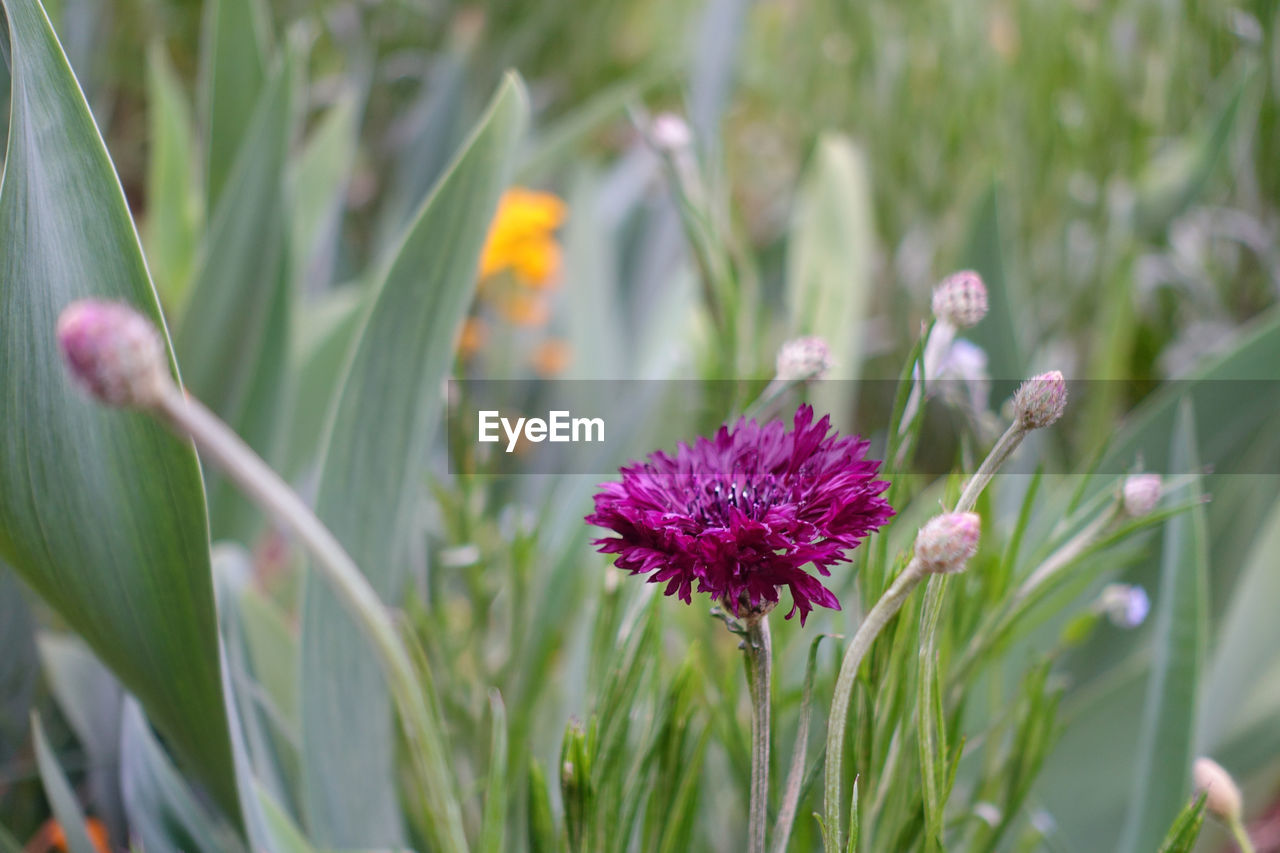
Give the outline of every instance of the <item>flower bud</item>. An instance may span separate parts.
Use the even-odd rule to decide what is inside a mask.
[[[1145,621],[1150,609],[1150,599],[1142,586],[1114,583],[1103,588],[1096,606],[1098,610],[1105,614],[1110,622],[1117,627],[1128,630],[1138,627]]]
[[[73,302],[62,311],[57,326],[57,337],[64,360],[76,382],[100,401],[108,405],[123,407],[147,407],[158,403],[172,382],[165,344],[158,331],[150,321],[131,307],[121,303],[90,299]]]
[[[776,361],[776,376],[780,381],[802,381],[822,378],[832,366],[829,348],[824,339],[817,337],[802,337],[786,341],[779,350]]]
[[[915,556],[926,572],[939,574],[960,572],[965,568],[967,563],[977,552],[980,537],[981,521],[979,514],[971,512],[955,512],[936,516],[925,524],[918,533],[915,546]]]
[[[1061,418],[1067,402],[1067,391],[1065,381],[1060,371],[1050,371],[1027,380],[1018,388],[1013,398],[1013,409],[1016,420],[1026,429],[1036,429],[1049,426]]]
[[[1206,807],[1209,812],[1224,822],[1233,823],[1240,819],[1242,811],[1242,798],[1238,786],[1224,768],[1210,758],[1202,757],[1195,760],[1193,768],[1194,785],[1197,792],[1206,794]]]
[[[1163,486],[1162,477],[1157,474],[1138,474],[1126,477],[1122,489],[1122,501],[1124,512],[1134,518],[1144,517],[1153,511],[1161,499]]]
[[[660,150],[668,152],[677,152],[685,150],[692,144],[693,138],[692,132],[687,122],[677,114],[668,112],[663,112],[654,117],[651,124],[650,131],[653,142]]]
[[[977,272],[965,270],[953,274],[944,279],[934,290],[931,304],[932,312],[937,319],[947,322],[958,328],[966,328],[974,326],[984,317],[988,310],[988,295],[985,285]]]

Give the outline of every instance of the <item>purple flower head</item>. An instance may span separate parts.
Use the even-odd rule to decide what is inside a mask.
[[[691,446],[681,442],[674,457],[658,450],[642,462],[622,467],[620,481],[601,484],[589,522],[618,534],[593,541],[602,553],[617,554],[616,566],[635,574],[649,574],[649,583],[666,582],[666,592],[690,603],[694,584],[736,617],[744,604],[750,609],[778,603],[781,586],[789,587],[794,604],[787,618],[799,611],[802,624],[815,604],[840,610],[838,599],[804,567],[812,564],[823,577],[868,535],[892,517],[895,512],[881,495],[890,483],[875,478],[880,462],[864,458],[869,443],[860,437],[839,437],[825,416],[814,424],[812,407],[802,406],[796,413],[791,431],[779,420],[763,425],[742,418],[734,427],[722,426],[712,439],[700,438]]]

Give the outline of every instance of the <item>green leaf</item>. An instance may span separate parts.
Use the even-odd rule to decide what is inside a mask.
[[[121,735],[120,766],[126,812],[131,833],[145,850],[181,850],[193,853],[219,853],[243,849],[233,830],[205,811],[171,763],[153,734],[136,702],[128,699],[124,707]]]
[[[70,853],[97,853],[97,849],[88,837],[85,817],[60,766],[47,741],[38,715],[32,713],[31,722],[37,762],[41,779],[54,816],[63,830]]]
[[[8,567],[0,562],[0,649],[5,650],[0,657],[0,765],[6,764],[25,744],[27,728],[39,670],[35,638],[35,623],[18,580]]]
[[[1022,379],[1027,373],[1014,317],[1020,316],[1020,294],[1011,292],[1008,267],[1005,259],[999,184],[993,183],[982,196],[971,218],[972,225],[962,262],[963,267],[975,270],[981,275],[989,293],[990,311],[978,325],[964,332],[964,336],[982,347],[989,357],[989,374],[996,379]]]
[[[480,850],[501,853],[505,849],[505,830],[507,795],[507,727],[505,710],[500,694],[495,690],[491,690],[489,698],[492,726],[488,778],[485,798]]]
[[[59,709],[74,733],[87,759],[86,780],[89,801],[97,815],[111,824],[124,824],[125,813],[120,774],[121,727],[124,693],[118,681],[79,639],[71,635],[45,632],[38,637],[38,648],[45,675]]]
[[[544,772],[536,759],[530,757],[527,782],[528,794],[528,844],[530,853],[551,853],[560,849],[555,823],[552,814],[549,794]]]
[[[155,41],[148,51],[148,114],[150,153],[148,161],[146,215],[143,232],[150,269],[167,315],[172,318],[185,302],[195,265],[199,236],[203,226],[204,202],[199,180],[198,152],[190,109],[182,88],[162,44]]]
[[[872,285],[872,270],[875,238],[869,170],[864,152],[849,139],[840,135],[823,135],[802,180],[788,249],[787,292],[791,334],[821,336],[830,347],[833,366],[827,376],[832,379],[858,379],[863,352],[860,331],[863,327]],[[820,390],[814,406],[832,412],[848,411],[841,398],[822,400]],[[841,385],[832,385],[827,390],[834,393]]]
[[[1247,65],[1233,71],[1234,79],[1228,80],[1223,100],[1191,123],[1192,131],[1163,150],[1149,163],[1137,180],[1137,201],[1134,224],[1140,235],[1151,235],[1161,231],[1198,199],[1217,167],[1224,159],[1243,97],[1253,75],[1252,67]]]
[[[1155,849],[1180,810],[1188,792],[1194,740],[1196,704],[1207,628],[1207,538],[1205,512],[1202,506],[1168,520],[1164,533],[1152,662],[1134,771],[1133,792],[1120,850],[1136,853]],[[1195,427],[1189,402],[1180,408],[1171,451],[1174,470],[1195,472],[1198,468]],[[1197,478],[1192,487],[1192,495],[1201,493]]]
[[[210,211],[216,210],[248,129],[260,95],[266,83],[271,39],[267,9],[262,0],[212,0],[205,5],[205,16],[201,35],[200,78],[201,111],[205,134],[207,205]]]
[[[294,61],[289,53],[276,68],[254,111],[254,118],[213,214],[187,305],[175,337],[177,356],[189,389],[237,431],[264,459],[274,461],[290,328],[290,289],[288,273],[284,172],[293,120]],[[208,471],[210,521],[213,538],[249,540],[262,516],[220,475]]]
[[[71,625],[142,702],[150,716],[232,815],[237,813],[230,745],[221,693],[215,617],[200,474],[193,449],[144,415],[103,409],[73,386],[62,366],[54,334],[59,313],[70,301],[91,296],[128,302],[159,325],[161,317],[120,185],[86,104],[45,15],[36,0],[4,0],[12,35],[13,91],[9,147],[0,199],[0,391],[6,423],[0,442],[0,555]]]
[[[471,302],[481,248],[500,195],[506,184],[527,111],[523,85],[513,76],[504,83],[470,140],[418,213],[378,288],[362,330],[333,417],[321,471],[316,511],[351,554],[385,602],[397,600],[408,532],[407,523],[426,472],[427,454],[441,418],[441,387],[452,363],[455,334]],[[304,805],[312,838],[324,845],[395,844],[400,836],[393,776],[394,741],[387,690],[363,636],[326,585],[308,581],[304,598],[301,640]]]
[[[937,632],[947,585],[945,577],[931,578],[927,586],[920,619],[916,708],[917,716],[919,758],[923,787],[926,850],[941,851],[945,804],[949,777],[945,722],[942,705],[943,685],[938,663]]]
[[[305,837],[290,817],[266,789],[255,785],[255,792],[265,821],[266,829],[272,840],[272,853],[312,853],[315,849]]]
[[[1187,803],[1174,821],[1159,849],[1158,853],[1191,853],[1199,836],[1204,821],[1206,802],[1206,794],[1201,794]]]
[[[1276,502],[1252,547],[1249,556],[1233,590],[1231,601],[1223,617],[1201,694],[1202,702],[1198,742],[1207,747],[1217,744],[1233,731],[1250,708],[1249,700],[1275,667],[1274,650],[1280,646],[1280,620],[1275,619],[1275,603],[1280,600],[1280,572],[1276,572],[1276,556],[1280,551],[1280,502]]]
[[[341,217],[358,148],[361,111],[361,94],[355,86],[343,88],[335,103],[318,122],[293,166],[290,177],[292,205],[292,273],[299,292],[316,293],[330,285],[334,260],[340,240]]]

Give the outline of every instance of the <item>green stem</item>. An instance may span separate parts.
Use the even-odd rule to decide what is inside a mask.
[[[926,575],[920,562],[913,558],[906,568],[900,573],[868,613],[860,625],[845,653],[834,690],[828,724],[825,762],[824,825],[824,850],[828,853],[839,853],[843,850],[842,809],[841,789],[844,739],[850,699],[857,672],[866,654],[877,636],[898,611],[910,593]]]
[[[771,701],[770,694],[772,657],[771,638],[766,613],[746,620],[746,635],[744,647],[748,672],[748,684],[752,705],[751,734],[752,740],[749,809],[748,853],[765,853],[768,806]]]
[[[967,512],[972,511],[981,493],[997,471],[1019,446],[1028,431],[1016,419],[1013,424],[1003,433],[975,473],[967,483],[955,508],[954,512]]]
[[[156,415],[179,434],[191,437],[205,460],[214,463],[252,500],[293,533],[312,556],[315,567],[357,623],[377,653],[389,687],[398,710],[406,741],[433,811],[437,848],[462,853],[468,849],[460,806],[447,783],[448,770],[439,730],[427,722],[434,716],[426,698],[417,686],[417,674],[411,657],[379,597],[352,558],[300,497],[228,426],[201,403],[173,386],[167,391],[154,409]]]
[[[1229,828],[1233,837],[1240,849],[1240,853],[1256,853],[1254,845],[1249,837],[1242,820],[1238,816],[1235,819],[1229,822]]]

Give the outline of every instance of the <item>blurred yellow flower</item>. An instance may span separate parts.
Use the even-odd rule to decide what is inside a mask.
[[[59,823],[51,817],[40,829],[28,844],[26,849],[38,853],[47,853],[47,851],[68,851],[68,843],[65,832]],[[110,848],[107,829],[101,820],[91,817],[86,820],[85,829],[90,841],[99,853],[109,853]]]
[[[457,346],[457,350],[462,357],[466,358],[474,355],[482,349],[488,337],[488,330],[484,321],[472,315],[465,320],[461,329]]]
[[[564,221],[567,211],[565,203],[554,194],[515,187],[505,192],[501,199],[487,238],[480,262],[480,278],[487,278],[509,269],[519,283],[534,289],[544,289],[553,285],[558,276],[561,260],[561,250],[553,233]]]
[[[551,378],[561,374],[567,369],[571,360],[572,351],[567,341],[557,338],[550,338],[540,343],[533,351],[530,361],[535,371],[544,378]]]

